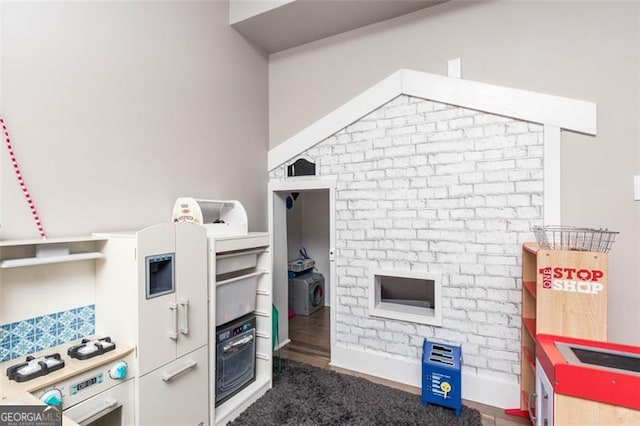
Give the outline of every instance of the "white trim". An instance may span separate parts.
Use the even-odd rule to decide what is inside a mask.
[[[537,123],[554,125],[563,129],[595,135],[596,131],[596,104],[584,101],[493,85],[410,70],[402,70],[403,93],[413,96],[518,119]]]
[[[335,258],[336,227],[335,210],[336,189],[337,181],[335,177],[330,178],[316,179],[312,180],[291,178],[286,180],[271,180],[268,185],[268,209],[269,231],[271,236],[272,260],[272,270],[281,265],[275,265],[275,261],[277,256],[274,244],[275,234],[274,230],[276,226],[275,222],[276,218],[274,212],[274,197],[277,192],[302,191],[305,190],[328,190],[329,194],[329,261],[330,265],[329,276],[329,282],[332,287],[330,291],[330,342],[332,354],[335,347],[336,337],[336,312],[337,302]],[[282,336],[286,342],[290,342],[287,325],[286,332],[286,336]]]
[[[527,121],[549,125],[568,130],[595,135],[597,123],[596,117],[597,111],[595,103],[482,83],[416,71],[401,69],[317,121],[269,151],[268,156],[268,171],[273,170],[398,96],[403,94]]]
[[[337,290],[336,255],[336,183],[335,180],[329,188],[329,219],[330,245],[329,250],[330,278],[330,304],[330,346],[332,355],[336,347],[337,331],[337,319],[336,315],[337,309]]]
[[[332,350],[332,366],[359,372],[416,387],[421,390],[422,367],[420,361],[413,361],[397,359],[377,353],[366,352],[361,349],[347,348],[336,345]],[[468,400],[505,409],[519,406],[520,389],[518,384],[499,381],[489,376],[480,376],[472,375],[462,372],[462,398]]]
[[[560,128],[550,125],[544,125],[543,167],[544,171],[543,188],[543,221],[545,225],[561,225],[561,219],[561,135]]]
[[[455,78],[462,78],[461,62],[461,58],[457,58],[448,61],[448,77]]]
[[[338,180],[334,177],[330,177],[328,178],[317,179],[309,180],[311,179],[290,178],[286,180],[271,180],[269,183],[269,192],[288,191],[305,190],[326,189],[335,188]]]
[[[442,276],[439,274],[417,271],[380,270],[374,268],[370,274],[369,283],[368,306],[369,310],[368,315],[377,317],[388,318],[422,324],[438,326],[442,326]],[[380,297],[380,276],[409,278],[414,280],[433,281],[434,299],[434,306],[429,308],[402,305],[391,303],[381,302]]]

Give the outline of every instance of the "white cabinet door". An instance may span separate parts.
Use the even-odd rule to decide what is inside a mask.
[[[162,224],[143,229],[138,234],[137,259],[138,265],[138,316],[139,374],[143,375],[159,367],[172,361],[176,358],[176,348],[178,315],[175,291],[158,297],[147,298],[146,283],[147,278],[146,263],[146,257],[175,253],[175,233],[173,224]]]
[[[536,426],[553,426],[554,421],[554,390],[542,367],[536,358]]]
[[[208,290],[207,285],[207,244],[206,229],[202,226],[191,224],[176,224],[176,275],[178,315],[177,357],[180,357],[206,344],[208,340],[207,305]]]
[[[208,347],[205,346],[185,356],[144,376],[139,379],[139,421],[141,426],[152,425],[168,425],[177,426],[182,425],[201,426],[209,424],[208,417]]]

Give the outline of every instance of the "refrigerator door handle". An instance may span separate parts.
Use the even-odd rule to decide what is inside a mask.
[[[177,328],[178,314],[177,310],[178,308],[177,304],[174,302],[169,302],[168,307],[171,312],[171,324],[172,328],[168,332],[168,337],[173,340],[177,340],[178,336]]]
[[[182,325],[180,328],[180,332],[184,335],[188,335],[189,333],[189,300],[187,299],[182,299],[179,303],[182,308],[182,313],[183,311],[182,318]]]

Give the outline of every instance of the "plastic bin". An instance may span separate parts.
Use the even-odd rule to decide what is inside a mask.
[[[254,311],[256,307],[257,287],[258,276],[262,273],[257,272],[247,275],[245,275],[218,282],[216,286],[216,326],[221,325]]]
[[[259,251],[253,251],[233,252],[222,254],[216,256],[216,275],[220,275],[247,269],[255,268],[257,264],[257,258]]]

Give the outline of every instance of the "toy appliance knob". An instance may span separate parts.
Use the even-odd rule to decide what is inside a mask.
[[[121,380],[126,378],[128,369],[127,363],[124,361],[120,361],[111,368],[108,373],[111,378],[117,380]]]

